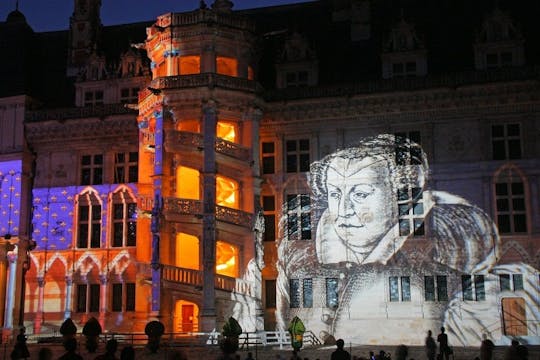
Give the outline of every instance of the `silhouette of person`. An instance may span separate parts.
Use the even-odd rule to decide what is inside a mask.
[[[336,341],[336,345],[337,349],[331,354],[331,360],[350,360],[351,358],[350,354],[348,351],[344,350],[344,344],[345,344],[343,339],[339,339]]]
[[[70,338],[66,340],[65,340],[63,344],[64,347],[66,351],[63,355],[58,358],[58,360],[83,360],[82,356],[76,353],[77,345],[77,340],[74,338]]]
[[[425,343],[426,355],[428,360],[435,360],[437,348],[436,342],[432,336],[432,331],[428,329],[427,336],[425,339]]]
[[[493,342],[489,339],[488,340],[487,334],[484,333],[482,336],[483,339],[481,343],[480,350],[480,360],[492,360],[493,356],[493,351],[495,346]]]
[[[445,332],[445,328],[441,327],[440,331],[442,332],[437,336],[437,341],[439,344],[439,350],[440,360],[449,360],[450,350],[448,343],[448,336]]]

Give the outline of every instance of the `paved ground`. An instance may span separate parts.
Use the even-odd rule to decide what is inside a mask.
[[[206,347],[198,346],[182,345],[184,346],[165,346],[160,350],[161,356],[152,359],[173,359],[172,355],[179,350],[185,354],[188,360],[214,360],[219,358],[220,352],[216,346],[210,346]],[[241,360],[245,360],[249,351],[256,360],[289,360],[291,356],[291,352],[290,348],[280,350],[279,347],[255,347],[253,346],[248,349],[239,350],[237,354]],[[312,347],[309,346],[302,349],[299,354],[302,359],[317,360],[329,360],[331,352],[335,350],[335,346],[323,347],[324,346]],[[395,346],[350,346],[346,349],[350,351],[353,357],[361,358],[367,358],[369,351],[377,352],[382,349],[390,353],[395,358],[394,354]],[[38,359],[37,353],[41,347],[46,346],[50,348],[53,352],[53,359],[57,359],[63,352],[63,347],[59,344],[29,344],[29,348],[31,355],[31,360]],[[455,355],[453,360],[472,360],[480,354],[478,348],[470,347],[464,348],[454,348]],[[410,346],[408,360],[426,360],[424,348],[419,346]],[[98,355],[104,352],[104,344],[100,344],[98,351],[94,354],[87,353],[83,346],[80,347],[79,352],[85,360],[92,360]],[[13,347],[12,344],[2,344],[1,347],[0,359],[10,359],[10,353]],[[540,346],[529,346],[529,360],[540,360]],[[504,356],[505,347],[496,347],[494,360],[502,360]],[[136,359],[143,359],[144,349],[142,345],[136,345]],[[119,344],[118,358],[121,349],[127,344]]]

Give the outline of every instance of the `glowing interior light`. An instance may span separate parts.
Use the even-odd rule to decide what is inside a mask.
[[[200,124],[198,120],[181,120],[178,124],[178,130],[180,131],[184,131],[198,133],[200,132]]]
[[[176,195],[178,198],[198,200],[200,199],[200,175],[198,170],[188,167],[180,166],[177,168],[176,179]]]
[[[218,121],[216,128],[216,133],[217,137],[218,137],[231,142],[235,142],[236,140],[236,127],[234,123],[228,122]]]
[[[238,271],[238,248],[232,244],[221,241],[216,241],[216,273],[219,274],[232,277],[237,277]]]
[[[183,233],[177,233],[176,238],[176,245],[175,262],[177,267],[199,270],[200,266],[199,261],[199,239],[195,236],[189,234]]]
[[[218,175],[216,178],[216,203],[221,206],[224,206],[233,208],[238,209],[239,205],[239,201],[238,194],[239,190],[238,183],[231,179]]]
[[[237,72],[238,63],[237,59],[228,57],[222,57],[218,56],[216,59],[216,73],[231,76],[238,76],[238,70]]]
[[[200,73],[200,56],[183,56],[181,57],[180,58],[180,75],[185,75],[196,74]]]

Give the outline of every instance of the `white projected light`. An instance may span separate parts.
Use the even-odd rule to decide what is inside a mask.
[[[489,332],[491,337],[502,336],[501,329],[490,329],[489,324],[501,318],[501,298],[505,295],[497,290],[502,265],[497,265],[499,242],[497,230],[492,220],[480,209],[459,196],[427,188],[429,169],[425,154],[419,145],[403,138],[385,134],[364,139],[353,146],[337,151],[312,164],[310,169],[311,203],[288,202],[284,208],[280,243],[278,247],[278,324],[285,330],[293,316],[298,316],[310,330],[324,339],[331,335],[358,344],[422,344],[425,333],[430,329],[436,333],[441,326],[445,326],[454,345],[476,345],[480,343],[482,333]],[[316,228],[315,239],[301,240],[291,231],[292,217],[310,208],[311,221]],[[538,282],[526,286],[521,294],[533,318],[538,318],[534,294],[538,293]],[[516,265],[524,276],[534,276],[535,270],[525,265]],[[301,205],[302,211],[293,210]]]

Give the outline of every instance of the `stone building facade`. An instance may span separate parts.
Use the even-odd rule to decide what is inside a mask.
[[[482,331],[501,343],[516,335],[529,342],[538,342],[540,206],[538,35],[532,30],[539,7],[494,0],[479,4],[453,2],[441,7],[392,1],[322,0],[307,3],[236,11],[230,1],[218,0],[189,12],[165,14],[150,22],[102,27],[99,0],[75,1],[69,31],[35,34],[17,9],[0,26],[2,38],[22,37],[19,42],[3,42],[27,60],[28,68],[3,58],[5,76],[16,79],[0,87],[0,178],[2,182],[0,235],[6,259],[0,273],[5,285],[3,327],[9,330],[25,323],[35,334],[52,332],[69,316],[80,326],[95,316],[107,332],[142,331],[147,320],[158,318],[173,333],[218,330],[230,315],[238,319],[246,331],[285,329],[296,314],[321,341],[332,335],[357,343],[421,343],[426,331],[446,325],[457,343],[475,345]],[[422,175],[422,185],[409,186],[409,197],[401,198],[404,187],[380,175],[358,199],[377,193],[377,185],[387,184],[397,190],[383,204],[397,226],[391,227],[393,248],[385,260],[351,260],[347,249],[365,238],[360,232],[347,240],[324,230],[332,198],[319,202],[312,184],[320,178],[327,182],[329,174],[317,172],[318,166],[366,138],[395,140],[393,165]],[[362,204],[362,228],[375,221],[377,204]],[[463,257],[488,238],[489,249],[467,266]],[[449,240],[461,244],[443,258],[436,245]],[[461,206],[462,214],[436,211],[451,204]],[[354,212],[352,203],[338,201],[343,211]],[[323,258],[324,240],[336,251]],[[396,154],[408,154],[409,164],[399,162]],[[421,154],[422,168],[409,161]],[[38,53],[49,61],[32,63]],[[350,170],[332,164],[339,174]],[[471,331],[457,331],[465,323]]]

